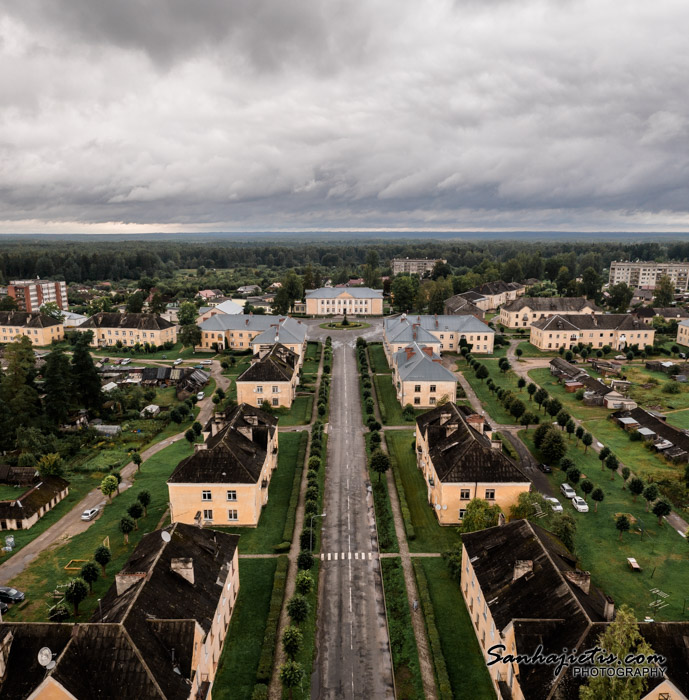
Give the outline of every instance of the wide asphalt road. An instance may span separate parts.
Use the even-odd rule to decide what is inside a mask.
[[[334,331],[333,336],[333,360],[325,499],[326,517],[324,521],[318,617],[318,653],[311,685],[313,699],[365,698],[378,699],[393,697],[392,666],[382,592],[372,498],[369,493],[355,353],[355,335],[350,331]]]

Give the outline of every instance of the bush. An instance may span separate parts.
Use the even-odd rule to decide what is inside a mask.
[[[297,558],[297,565],[299,570],[309,570],[313,567],[314,563],[314,556],[310,551],[306,550],[300,552]]]
[[[665,383],[662,388],[663,393],[675,395],[681,393],[681,386],[679,382],[673,380]]]
[[[268,687],[265,683],[259,683],[254,686],[253,691],[251,696],[251,700],[268,700],[269,696]]]
[[[270,683],[274,661],[274,656],[279,622],[284,596],[288,565],[288,560],[287,556],[280,556],[278,560],[270,602],[269,610],[258,667],[257,666],[256,679],[257,683]]]
[[[312,545],[315,541],[315,535],[313,530],[309,527],[304,527],[300,535],[300,548],[303,550],[310,550]]]
[[[629,435],[629,439],[634,442],[641,441],[642,439],[642,435],[637,431],[639,430],[633,430]]]
[[[313,456],[309,458],[307,465],[308,470],[316,472],[320,469],[321,465],[321,458]],[[313,448],[313,441],[312,446]],[[320,443],[319,446],[320,448]]]
[[[304,510],[305,516],[310,520],[309,516],[318,513],[318,506],[317,501],[313,500],[309,500],[305,502]]]

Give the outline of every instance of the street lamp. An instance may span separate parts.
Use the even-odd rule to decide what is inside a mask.
[[[310,527],[310,550],[312,553],[313,547],[313,520],[318,517],[325,518],[327,513],[323,512],[322,514],[314,514],[311,516]]]

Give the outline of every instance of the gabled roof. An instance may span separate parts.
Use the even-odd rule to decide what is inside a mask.
[[[496,295],[512,291],[516,291],[524,289],[524,285],[516,282],[505,282],[502,280],[491,282],[487,282],[473,288],[469,291],[474,291],[485,296],[489,296]]]
[[[551,360],[549,364],[557,373],[565,376],[571,379],[576,379],[583,375],[587,374],[585,370],[575,366],[560,357],[556,357]]]
[[[201,329],[207,331],[239,331],[243,330],[255,332],[264,332],[272,326],[278,326],[281,330],[284,329],[297,337],[301,334],[306,335],[306,326],[299,321],[287,316],[251,314],[224,314],[220,313],[212,316],[199,325]]]
[[[439,355],[429,346],[423,346],[415,343],[398,351],[394,356],[393,361],[396,367],[399,378],[403,381],[434,381],[457,382],[455,375],[443,366]]]
[[[251,382],[272,381],[283,382],[292,380],[299,362],[299,356],[280,343],[272,346],[268,352],[260,359],[254,362],[236,379],[236,383]]]
[[[585,308],[589,308],[595,312],[601,312],[602,310],[592,302],[588,301],[585,297],[519,297],[521,298],[507,304],[503,308],[507,311],[512,312],[516,312],[526,308],[536,312],[549,312],[574,313],[580,312]]]
[[[620,331],[627,330],[631,331],[642,330],[649,331],[648,327],[631,314],[574,314],[560,315],[556,314],[547,318],[542,318],[534,322],[532,326],[540,330],[551,331],[563,330],[567,331],[596,330]]]
[[[366,287],[349,287],[343,288],[324,287],[314,290],[306,290],[305,299],[333,299],[342,296],[348,296],[357,299],[383,299],[383,294],[382,290],[376,290]]]
[[[224,301],[216,306],[215,309],[220,312],[226,314],[241,314],[243,311],[243,307],[230,299]]]
[[[120,328],[144,330],[164,330],[175,326],[175,324],[156,314],[132,313],[104,312],[99,312],[88,319],[77,328],[81,329],[98,328]]]
[[[43,328],[61,325],[63,322],[43,313],[39,312],[5,311],[0,311],[0,326],[11,326],[33,328]]]
[[[306,339],[307,328],[304,324],[296,323],[283,323],[271,325],[269,328],[253,338],[252,344],[268,344],[285,343],[301,345]]]
[[[69,486],[69,481],[57,476],[47,476],[31,486],[22,490],[17,489],[17,497],[13,499],[0,501],[0,519],[14,519],[23,520],[31,517]]]
[[[444,304],[444,309],[447,315],[473,315],[482,318],[484,317],[484,312],[470,300],[466,298],[461,294],[457,294],[447,299]]]
[[[420,432],[426,436],[429,448],[429,454],[440,482],[453,483],[479,482],[484,483],[531,483],[513,461],[502,452],[492,447],[491,442],[487,437],[470,426],[466,418],[474,412],[468,407],[447,403],[419,416],[416,421]]]
[[[384,322],[384,332],[389,342],[393,339],[398,342],[400,329],[414,328],[429,332],[476,333],[494,334],[494,330],[478,319],[470,315],[411,315],[403,314],[399,316],[386,318]],[[427,338],[419,336],[402,342],[418,341],[420,343],[428,343]],[[430,336],[431,343],[436,339]]]

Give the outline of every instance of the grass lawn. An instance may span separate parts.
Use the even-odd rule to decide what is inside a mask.
[[[415,425],[415,418],[411,420],[406,420],[403,415],[403,408],[397,399],[395,389],[390,375],[385,376],[373,375],[373,382],[383,424],[386,425]],[[415,417],[427,411],[426,409],[420,410],[415,410]]]
[[[642,406],[656,408],[662,411],[689,408],[689,384],[685,383],[674,384],[679,388],[679,394],[668,394],[663,391],[663,386],[671,381],[668,375],[661,372],[653,372],[640,365],[626,365],[625,372],[627,379],[633,383],[630,389],[630,397]]]
[[[498,358],[504,357],[507,355],[508,345],[504,345],[500,346],[494,346],[494,350],[489,357]],[[485,356],[480,353],[476,353],[475,356],[479,359]]]
[[[307,441],[307,436],[305,432],[283,433],[279,434],[278,465],[270,481],[268,502],[261,513],[257,527],[245,527],[217,528],[227,532],[241,535],[239,546],[240,554],[274,553],[274,546],[282,543],[282,536],[294,478],[301,478],[301,464],[296,468],[302,441]]]
[[[275,409],[275,416],[278,417],[280,426],[291,426],[304,425],[311,422],[314,394],[296,396],[290,409]]]
[[[520,342],[516,349],[522,350],[522,357],[554,357],[558,356],[558,352],[544,352],[540,350],[532,344],[527,340]]]
[[[565,390],[564,385],[558,383],[556,379],[547,368],[531,370],[528,375],[534,383],[548,391],[551,397],[558,399],[569,414],[580,420],[584,420],[605,419],[612,412],[601,406],[586,406],[583,402],[576,399],[574,393],[569,393]],[[538,410],[538,406],[534,401],[533,406],[535,410]]]
[[[96,548],[108,537],[113,558],[107,569],[107,578],[101,578],[94,585],[93,594],[81,603],[79,619],[86,622],[97,605],[97,599],[102,596],[114,581],[114,574],[119,571],[144,534],[154,530],[167,508],[168,496],[166,481],[180,460],[191,454],[191,448],[185,439],[166,448],[146,461],[135,479],[133,487],[123,492],[104,507],[102,513],[86,531],[75,536],[60,546],[44,552],[28,566],[26,570],[12,580],[12,585],[26,592],[26,603],[19,608],[12,608],[6,617],[10,619],[26,621],[45,621],[53,598],[47,596],[59,585],[63,585],[79,572],[65,572],[64,567],[73,559],[90,560]],[[123,537],[119,530],[119,522],[136,498],[137,493],[144,489],[149,491],[152,498],[147,517],[139,520],[139,529],[130,533],[128,546],[124,544]]]
[[[251,366],[251,354],[246,356],[231,358],[227,358],[226,361],[230,363],[230,367],[228,369],[224,369],[222,373],[226,376],[234,379]],[[231,364],[232,359],[235,359],[235,365]]]
[[[602,472],[596,454],[590,450],[585,455],[582,449],[570,449],[568,455],[596,486],[603,489],[606,498],[599,504],[597,513],[593,511],[592,500],[590,513],[577,513],[564,497],[558,496],[565,510],[572,514],[577,524],[575,544],[580,569],[592,571],[593,582],[614,599],[617,606],[626,603],[634,609],[639,620],[650,614],[655,620],[689,620],[689,610],[683,615],[682,611],[686,592],[686,583],[689,578],[689,557],[686,540],[665,522],[659,527],[656,516],[646,512],[645,502],[641,497],[635,504],[629,491],[622,489],[622,478],[617,474],[612,482],[609,471]],[[632,519],[632,529],[624,534],[620,542],[614,520],[621,512]],[[656,611],[647,606],[657,597],[649,591],[656,587],[669,595],[666,607]],[[560,484],[565,481],[565,475],[558,468],[549,477],[555,490],[559,493]],[[642,573],[632,573],[628,566],[627,557],[635,557],[642,568]],[[527,435],[522,430],[519,437],[533,450],[532,431]],[[643,537],[640,531],[642,523],[644,528]]]
[[[368,352],[371,369],[373,373],[382,373],[389,374],[391,371],[386,358],[382,343],[372,343],[368,345]]]
[[[455,700],[492,700],[495,695],[486,665],[458,584],[450,576],[446,563],[441,558],[419,558],[412,561],[415,568],[422,568],[426,576],[437,628]]]
[[[487,379],[482,381],[476,377],[474,371],[463,361],[459,361],[457,366],[474,390],[482,404],[492,418],[502,424],[518,424],[517,419],[507,412],[495,394],[490,392],[486,383]],[[528,404],[528,394],[524,388],[521,392],[517,386],[518,376],[511,370],[506,373],[501,372],[498,368],[498,360],[482,359],[480,361],[489,371],[489,375],[495,384],[503,388],[510,390],[526,404]]]
[[[689,429],[689,410],[683,410],[681,411],[669,412],[666,414],[667,422],[680,429],[687,430]]]
[[[103,357],[129,357],[133,359],[148,359],[152,360],[161,359],[174,360],[178,358],[193,360],[197,358],[202,359],[215,357],[216,353],[212,352],[203,352],[199,351],[195,352],[193,348],[189,347],[183,348],[182,344],[178,341],[171,350],[160,350],[148,353],[144,352],[135,352],[131,349],[127,350],[115,346],[111,346],[104,348],[95,348],[91,349],[91,354]]]
[[[213,687],[213,697],[217,700],[250,700],[255,681],[267,619],[277,563],[277,559],[239,559],[240,588],[228,633],[219,662],[218,670]]]
[[[409,549],[413,552],[442,552],[452,548],[461,542],[456,526],[440,526],[433,511],[427,501],[427,488],[422,474],[416,464],[416,456],[410,445],[414,438],[414,430],[398,430],[385,432],[385,438],[393,463],[393,468],[399,471],[416,536],[414,540],[409,541]]]
[[[318,364],[321,354],[321,344],[318,342],[312,341],[307,342],[307,347],[304,360],[304,364],[310,362],[314,362]]]
[[[342,330],[350,330],[370,328],[370,324],[362,322],[354,321],[349,321],[346,326],[339,322],[331,322],[323,323],[318,326],[323,329]]]

